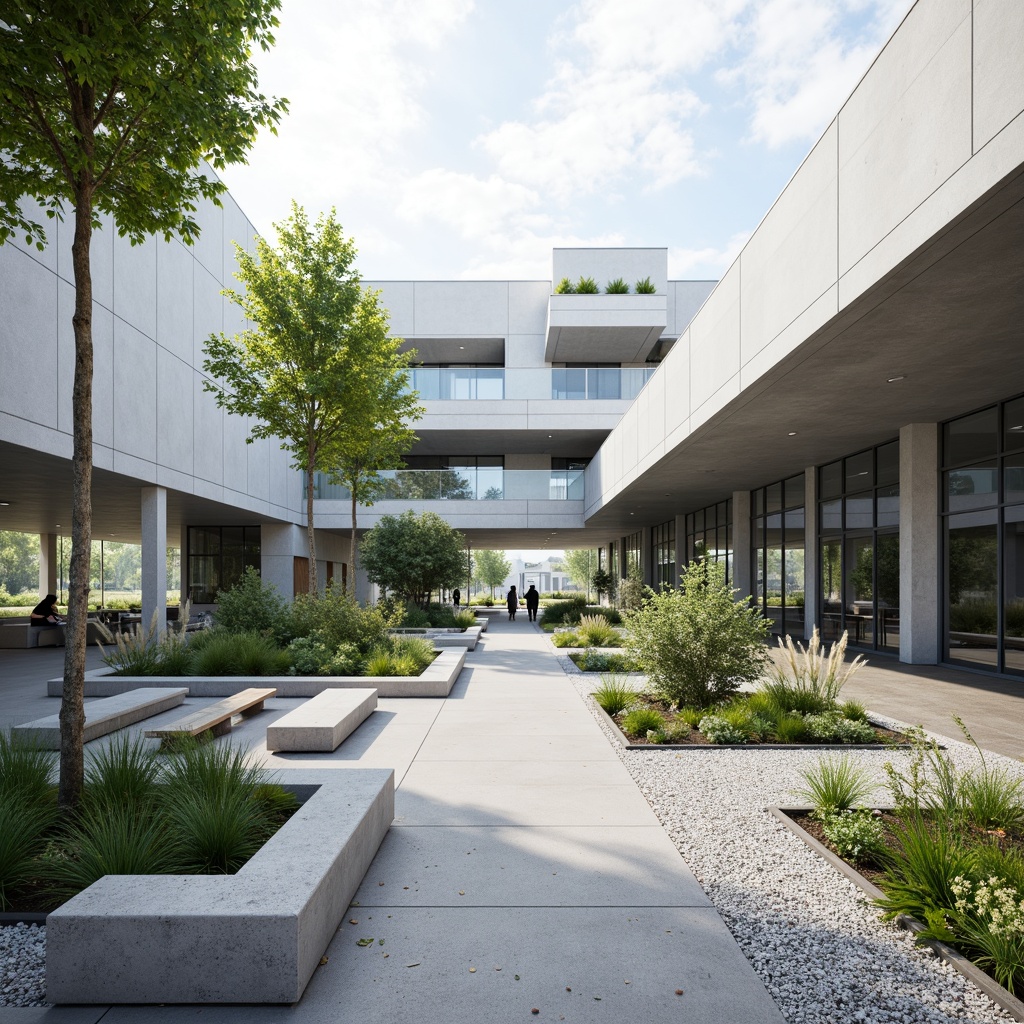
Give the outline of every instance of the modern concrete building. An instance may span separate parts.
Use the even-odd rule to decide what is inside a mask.
[[[1009,674],[1024,674],[1024,61],[1024,6],[1017,0],[918,0],[718,284],[668,280],[665,249],[554,250],[551,280],[527,282],[378,282],[395,329],[419,354],[414,383],[426,405],[419,442],[386,499],[360,514],[360,530],[390,511],[431,508],[465,531],[473,547],[601,547],[604,565],[621,576],[635,559],[651,583],[672,583],[682,562],[701,555],[724,561],[735,586],[752,595],[779,630],[804,635],[818,624],[827,637],[847,628],[855,645],[915,663],[951,662]],[[301,480],[272,443],[244,446],[245,426],[222,413],[202,389],[201,346],[210,330],[235,330],[235,312],[218,293],[232,268],[231,240],[251,243],[252,227],[231,201],[203,212],[204,233],[196,250],[156,241],[134,250],[104,230],[96,241],[96,535],[182,545],[184,586],[199,605],[250,561],[287,593],[302,584]],[[45,254],[11,245],[0,251],[0,497],[0,528],[39,532],[46,555],[70,508],[71,277],[66,229]],[[317,520],[325,575],[342,572],[349,513],[339,493],[318,481]],[[555,295],[554,284],[583,275],[606,281],[651,279],[654,294]],[[159,604],[161,559],[150,558],[143,588],[151,605]]]

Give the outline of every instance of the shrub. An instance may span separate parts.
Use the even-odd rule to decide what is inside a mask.
[[[294,639],[290,642],[287,649],[292,665],[292,670],[296,675],[307,676],[326,674],[324,670],[331,657],[331,653],[324,642],[316,637],[302,636]]]
[[[764,642],[769,626],[756,609],[736,600],[725,582],[724,568],[720,563],[694,562],[681,571],[679,588],[651,594],[644,607],[627,615],[626,648],[649,677],[652,685],[676,705],[688,704],[708,709],[739,690],[741,683],[758,678],[766,656]]]
[[[731,724],[721,716],[713,715],[706,715],[700,719],[698,727],[701,733],[713,744],[727,744],[732,745],[745,743],[747,739],[746,733]]]
[[[540,617],[541,626],[548,624],[563,625],[574,625],[578,623],[583,612],[587,606],[585,597],[581,596],[564,601],[551,602],[542,609]]]
[[[872,743],[877,741],[877,735],[868,722],[845,719],[837,710],[816,715],[807,715],[804,719],[804,725],[809,739],[815,742],[826,743],[832,742],[845,743]]]
[[[826,817],[822,823],[823,833],[836,850],[840,857],[856,862],[873,861],[885,852],[882,822],[868,810],[847,810]]]
[[[234,634],[215,629],[193,647],[192,672],[199,676],[272,676],[286,674],[292,666],[288,652],[277,647],[272,639],[266,635],[254,633],[242,633]]]
[[[698,728],[701,718],[705,717],[706,712],[701,709],[689,706],[678,708],[676,713],[677,719],[684,722],[692,729]]]
[[[453,617],[453,622],[455,626],[466,629],[470,628],[476,625],[476,617],[474,613],[467,610],[457,612]]]
[[[649,708],[637,708],[625,714],[620,721],[623,732],[628,736],[635,737],[646,737],[649,731],[662,729],[664,725],[664,717],[656,710]]]
[[[389,642],[392,655],[397,659],[405,661],[411,667],[411,671],[402,671],[396,674],[403,675],[416,675],[433,662],[435,653],[432,643],[424,637],[412,636],[391,636]]]
[[[391,651],[383,647],[372,649],[366,658],[364,670],[366,676],[375,677],[382,677],[395,676],[400,674]]]
[[[862,764],[857,763],[848,755],[821,757],[815,766],[804,770],[800,773],[806,785],[793,791],[793,795],[806,800],[812,806],[815,816],[822,819],[860,804],[873,792],[874,786],[868,769]]]
[[[639,280],[635,283],[635,292],[638,294],[656,294],[656,286],[653,284],[648,276],[643,279]]]
[[[1012,883],[996,874],[983,875],[975,880],[959,876],[952,881],[951,888],[956,897],[952,925],[954,933],[962,936],[977,953],[971,959],[988,972],[1012,994],[1020,994],[1024,989],[1024,885]]]
[[[558,648],[563,648],[581,646],[579,638],[575,632],[568,630],[563,630],[553,634],[551,639],[554,645]]]
[[[393,610],[386,605],[370,608],[362,606],[338,584],[334,580],[323,595],[299,595],[293,603],[291,613],[291,631],[294,636],[317,637],[331,650],[337,650],[343,643],[354,643],[363,654],[383,642],[389,629],[399,626],[404,605],[396,605]]]
[[[335,676],[358,676],[363,674],[363,661],[361,652],[355,644],[343,643],[331,654],[320,670],[322,675]]]
[[[628,294],[629,290],[628,284],[620,276],[606,284],[605,289],[605,294]]]
[[[629,708],[636,700],[636,692],[628,680],[612,674],[601,677],[601,683],[594,693],[594,699],[606,713],[613,716]]]
[[[574,294],[576,290],[575,284],[567,277],[563,277],[558,283],[555,288],[555,294]]]
[[[619,587],[618,600],[623,611],[627,613],[641,608],[646,598],[648,590],[643,581],[641,568],[634,561],[629,567],[626,579],[622,581]]]
[[[231,634],[256,633],[270,638],[279,644],[286,644],[292,635],[288,604],[274,586],[262,580],[257,569],[248,565],[236,584],[228,590],[217,592],[216,627]]]
[[[576,283],[574,291],[578,294],[596,294],[600,291],[593,277],[581,276]]]
[[[636,665],[628,656],[616,653],[607,653],[591,649],[580,653],[572,653],[568,656],[583,672],[629,672],[636,671]]]
[[[776,740],[781,743],[801,743],[806,737],[806,729],[803,716],[785,714],[776,719],[774,725],[774,735]]]
[[[848,664],[844,663],[848,635],[845,631],[840,639],[833,643],[828,656],[824,656],[819,631],[815,626],[806,649],[787,635],[784,642],[780,636],[778,643],[784,657],[773,673],[777,681],[797,691],[814,694],[826,702],[828,706],[835,704],[842,688],[852,675],[866,663],[859,654]]]

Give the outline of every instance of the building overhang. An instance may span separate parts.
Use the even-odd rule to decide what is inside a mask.
[[[400,351],[416,350],[415,363],[427,365],[482,365],[505,366],[505,337],[468,337],[416,336],[406,337]]]
[[[644,363],[667,328],[667,295],[552,294],[549,301],[545,355],[546,362],[593,365],[600,363]]]

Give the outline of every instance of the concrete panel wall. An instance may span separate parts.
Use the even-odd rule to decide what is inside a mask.
[[[667,248],[557,248],[553,250],[552,280],[556,285],[564,276],[575,282],[582,276],[594,278],[602,292],[609,281],[621,277],[633,292],[636,281],[649,276],[659,295],[667,291]]]
[[[981,196],[1020,166],[1024,149],[1024,5],[1012,0],[918,0],[728,271],[665,358],[657,374],[665,386],[646,388],[637,399],[638,421],[651,431],[664,424],[666,454],[685,442],[694,430],[710,421],[747,388],[752,386]],[[643,451],[631,462],[632,443],[622,444],[631,422],[625,418],[607,439],[587,475],[587,515],[594,515],[642,471]],[[681,327],[677,297],[673,327]]]

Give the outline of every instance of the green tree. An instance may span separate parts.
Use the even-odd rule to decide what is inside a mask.
[[[383,516],[380,521],[364,538],[362,544],[363,563],[370,580],[390,592],[422,605],[426,604],[431,592],[458,585],[466,569],[464,536],[433,512],[425,512],[417,516],[410,510],[399,516]]]
[[[402,339],[389,336],[388,313],[379,304],[379,292],[364,289],[347,338],[347,358],[344,371],[348,379],[341,393],[349,395],[343,410],[345,429],[322,461],[331,479],[349,489],[351,502],[350,589],[355,591],[357,562],[357,505],[369,507],[386,492],[389,481],[379,475],[379,470],[400,468],[405,454],[418,438],[407,422],[420,418],[424,410],[417,400],[417,393],[409,390],[407,368],[415,352],[401,352]]]
[[[476,552],[474,563],[476,578],[483,584],[490,588],[491,599],[494,599],[494,588],[504,583],[511,571],[511,563],[506,559],[504,550],[483,549]]]
[[[612,598],[614,595],[614,580],[610,573],[604,569],[597,569],[593,574],[591,578],[591,583],[599,598],[603,594],[608,593]]]
[[[585,590],[588,601],[593,577],[598,565],[598,557],[596,549],[575,549],[565,551],[564,564],[569,576],[581,589]]]
[[[30,590],[35,591],[38,585],[39,557],[39,536],[13,531],[0,531],[0,586],[4,586],[9,594],[16,594]]]
[[[762,673],[767,655],[765,642],[770,626],[756,608],[751,608],[745,600],[737,601],[726,583],[724,565],[704,560],[691,563],[681,571],[679,588],[655,592],[649,589],[643,607],[626,615],[626,649],[647,674],[652,687],[678,706],[710,707],[735,693],[743,682],[756,680]]]
[[[92,525],[92,377],[93,373],[91,239],[101,214],[110,216],[119,233],[135,244],[154,233],[192,243],[200,231],[193,215],[201,198],[216,200],[226,187],[202,166],[204,159],[217,168],[243,160],[260,126],[274,127],[287,105],[259,94],[251,47],[270,47],[280,0],[253,0],[244,4],[220,0],[189,4],[160,0],[85,3],[62,0],[9,0],[0,17],[0,108],[0,243],[18,231],[42,249],[46,231],[36,219],[38,209],[51,218],[73,212],[74,340],[72,499],[72,552],[61,720],[60,801],[64,807],[78,802],[83,782],[83,699]]]
[[[237,279],[245,285],[244,292],[226,289],[225,293],[255,326],[231,338],[216,333],[206,342],[204,369],[217,380],[204,381],[204,388],[216,396],[217,403],[231,413],[254,419],[247,440],[276,437],[292,457],[292,466],[306,474],[306,512],[309,561],[309,593],[319,593],[313,520],[314,475],[330,467],[349,428],[345,407],[362,408],[357,363],[361,348],[376,329],[369,321],[381,314],[374,301],[365,302],[354,263],[357,253],[353,240],[345,236],[333,210],[311,226],[305,211],[293,201],[291,217],[275,226],[279,240],[276,248],[260,237],[255,256],[236,245]]]
[[[642,570],[638,562],[634,559],[630,559],[626,578],[619,587],[619,607],[626,612],[635,610],[641,607],[644,602],[647,589],[644,584]]]

